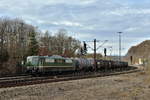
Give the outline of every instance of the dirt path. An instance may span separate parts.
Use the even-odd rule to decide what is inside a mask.
[[[0,100],[7,100],[11,99],[16,100],[149,100],[150,96],[150,83],[148,75],[142,74],[140,72],[132,74],[115,76],[110,76],[101,78],[97,78],[78,80],[64,82],[52,83],[38,85],[28,86],[19,87],[11,88],[0,89]]]

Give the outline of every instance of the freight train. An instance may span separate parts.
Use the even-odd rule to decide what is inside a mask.
[[[58,72],[75,71],[73,72],[86,71],[90,71],[101,70],[118,69],[123,69],[128,67],[128,63],[126,62],[115,61],[109,60],[95,60],[91,58],[92,59],[86,58],[68,58],[56,55],[52,55],[54,56],[29,56],[27,57],[26,68],[25,68],[27,73],[37,73]]]

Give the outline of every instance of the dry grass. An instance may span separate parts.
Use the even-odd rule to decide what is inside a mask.
[[[145,69],[146,74],[150,75],[150,65],[147,65]]]
[[[145,78],[144,83],[146,84],[150,84],[150,60],[146,61],[148,62],[143,66],[143,72],[142,70],[141,75],[144,75]]]
[[[22,87],[11,88],[5,89],[0,89],[0,99],[4,100],[9,99],[20,100],[28,100],[26,99],[33,100],[136,100],[149,100],[150,96],[150,91],[149,84],[143,81],[147,80],[149,83],[150,83],[150,80],[148,80],[148,76],[150,79],[150,75],[146,74],[148,73],[143,73],[140,72],[136,73],[132,73],[123,75],[113,76],[104,77],[98,78],[86,79],[82,80],[78,80],[63,82],[53,83],[37,85]]]

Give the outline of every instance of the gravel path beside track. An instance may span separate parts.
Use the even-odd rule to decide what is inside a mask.
[[[150,84],[148,78],[150,78],[149,76],[141,73],[142,72],[136,72],[138,73],[133,73],[122,75],[115,76],[111,76],[95,78],[78,80],[68,81],[65,82],[51,83],[36,85],[28,86],[16,87],[0,89],[0,100],[11,100],[9,99],[16,100],[149,100],[150,96]]]

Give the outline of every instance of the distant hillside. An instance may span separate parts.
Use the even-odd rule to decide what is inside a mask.
[[[131,58],[132,60],[132,63],[135,63],[133,64],[137,63],[138,64],[145,61],[146,60],[150,58],[150,40],[145,40],[147,41],[144,41],[136,46],[133,46],[131,47],[126,55],[125,59],[131,62]],[[130,57],[132,56],[132,58]]]

